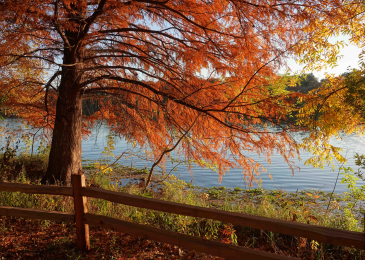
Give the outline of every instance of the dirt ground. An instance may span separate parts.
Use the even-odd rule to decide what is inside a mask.
[[[82,253],[76,249],[75,228],[73,224],[69,224],[47,221],[33,220],[11,217],[0,217],[0,260],[17,259],[33,259],[31,260],[44,259],[60,260],[67,259],[205,259],[222,259],[193,251],[162,243],[156,242],[139,237],[132,236],[119,232],[90,226],[90,234],[91,250],[87,253]]]

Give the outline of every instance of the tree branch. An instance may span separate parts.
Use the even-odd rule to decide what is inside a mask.
[[[160,163],[163,158],[165,154],[169,153],[175,149],[179,144],[186,136],[195,124],[200,115],[200,113],[196,118],[192,124],[179,139],[173,147],[169,149],[164,150],[157,161],[153,164],[149,172],[149,175],[146,183],[145,188],[146,189],[150,183],[154,168]]]

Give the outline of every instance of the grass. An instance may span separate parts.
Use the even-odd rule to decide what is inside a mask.
[[[290,193],[280,190],[265,190],[261,189],[243,190],[239,188],[229,189],[222,187],[203,188],[191,185],[173,176],[156,176],[151,188],[145,190],[143,184],[148,170],[119,165],[112,166],[112,170],[105,171],[101,166],[104,162],[85,161],[84,168],[88,185],[105,189],[158,199],[204,207],[208,207],[260,216],[318,225],[347,230],[362,232],[362,223],[361,214],[354,214],[354,219],[343,213],[344,202],[342,194],[336,194],[326,211],[330,194],[313,190]],[[364,251],[350,248],[324,244],[298,237],[288,236],[211,220],[184,216],[143,209],[114,203],[102,200],[90,198],[88,202],[88,211],[93,213],[151,226],[163,229],[252,248],[280,254],[293,256],[305,259],[362,259]],[[73,212],[73,203],[72,198],[52,195],[38,195],[4,192],[0,192],[0,205],[18,207]],[[22,156],[13,158],[12,163],[2,167],[0,171],[2,178],[17,182],[39,184],[39,180],[47,166],[46,157],[36,156]],[[58,242],[51,243],[48,250],[53,250],[61,244],[72,243],[68,237],[65,241],[60,238]],[[115,251],[118,251],[119,239],[109,237]],[[9,226],[3,224],[0,228],[0,235],[9,232]],[[39,222],[44,229],[54,224],[49,221]]]

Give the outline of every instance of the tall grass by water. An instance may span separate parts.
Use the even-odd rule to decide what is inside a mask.
[[[329,198],[331,194],[314,190],[289,193],[282,190],[265,190],[261,189],[243,190],[239,188],[229,189],[222,187],[202,188],[187,183],[173,176],[165,175],[155,176],[151,187],[145,190],[144,183],[148,170],[115,164],[108,171],[101,167],[108,162],[89,161],[84,164],[84,171],[86,175],[87,185],[120,192],[158,199],[198,206],[207,207],[248,214],[330,227],[361,232],[362,228],[361,207],[351,215],[345,214],[344,209],[346,202],[341,194],[335,194],[329,204]],[[87,207],[89,212],[164,229],[232,244],[300,257],[304,259],[361,259],[363,254],[362,250],[324,244],[304,238],[288,236],[270,232],[234,225],[213,220],[190,217],[133,207],[114,203],[98,199],[89,198]],[[23,154],[19,156],[14,155],[7,161],[0,157],[0,175],[2,180],[24,183],[40,184],[39,180],[45,172],[47,165],[47,154],[40,154],[31,156]],[[73,212],[73,201],[71,197],[47,195],[27,194],[16,192],[0,192],[0,206],[18,207],[67,212]],[[39,221],[44,225],[48,225],[50,221]],[[3,226],[0,231],[8,228]]]

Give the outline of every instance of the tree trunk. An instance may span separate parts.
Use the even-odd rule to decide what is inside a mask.
[[[80,91],[79,85],[82,76],[81,69],[78,65],[63,67],[56,108],[56,115],[48,166],[46,175],[42,179],[42,183],[67,185],[71,180],[71,174],[77,173],[82,170],[81,151],[81,140],[82,136],[81,132],[82,116],[82,95]],[[78,64],[75,60],[73,64]]]
[[[81,151],[82,125],[82,91],[81,83],[83,79],[83,54],[84,46],[82,42],[83,37],[85,36],[83,30],[85,23],[84,17],[86,12],[86,7],[82,4],[77,4],[78,0],[70,4],[70,10],[65,13],[67,17],[75,27],[64,31],[64,38],[63,63],[56,107],[56,115],[49,158],[49,162],[46,175],[42,179],[42,183],[47,183],[51,184],[58,183],[62,185],[66,185],[71,182],[71,174],[79,173],[82,169]]]

